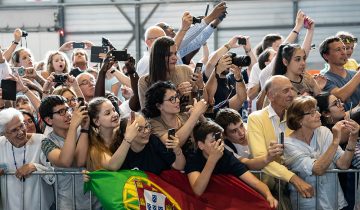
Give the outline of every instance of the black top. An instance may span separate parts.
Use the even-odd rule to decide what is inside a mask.
[[[237,159],[236,159],[232,153],[225,149],[223,155],[218,161],[214,169],[213,174],[230,174],[239,177],[248,170],[246,166]],[[203,156],[202,152],[199,148],[195,153],[192,154],[187,157],[185,169],[185,173],[188,174],[195,171],[201,172],[205,166],[207,159]]]
[[[149,141],[146,145],[143,150],[137,153],[131,150],[130,148],[122,166],[121,169],[134,169],[134,168],[145,171],[151,172],[158,175],[164,170],[171,169],[171,165],[175,162],[176,157],[172,150],[168,150],[156,135],[150,134]]]

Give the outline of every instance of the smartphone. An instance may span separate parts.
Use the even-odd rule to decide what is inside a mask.
[[[99,57],[101,53],[102,54],[106,54],[108,51],[108,47],[104,46],[106,47],[98,46],[92,46],[91,48],[91,52],[90,61],[96,63],[100,63],[104,60]]]
[[[131,124],[134,122],[135,118],[135,112],[131,111],[130,114],[130,120]]]
[[[83,97],[78,97],[78,101],[80,106],[84,106],[85,105],[85,101]]]
[[[278,143],[283,145],[284,143],[284,132],[281,132],[279,135]]]
[[[82,71],[77,67],[72,69],[71,68],[69,75],[71,75],[75,77],[76,77],[80,74],[84,72]]]
[[[2,99],[5,100],[9,100],[16,101],[16,81],[10,80],[1,80],[2,95]]]
[[[81,42],[74,42],[73,44],[73,48],[85,48],[85,43]]]
[[[115,60],[116,61],[127,61],[129,57],[129,53],[128,55],[127,50],[123,50],[119,51],[114,51],[111,53]]]
[[[202,72],[203,63],[197,63],[195,68],[194,73],[197,73],[198,74]]]
[[[217,132],[214,134],[214,138],[217,142],[218,139],[221,139],[221,132]]]
[[[238,45],[246,45],[246,38],[240,38],[242,37],[238,38]]]
[[[307,17],[305,17],[304,22],[304,27],[305,29],[309,29],[310,28],[309,21]]]
[[[175,136],[175,134],[176,130],[173,128],[169,129],[168,130],[168,137],[170,140],[170,136]]]

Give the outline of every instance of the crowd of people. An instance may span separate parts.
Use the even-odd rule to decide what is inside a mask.
[[[111,171],[134,168],[159,175],[162,171],[170,169],[184,171],[196,196],[201,196],[205,192],[212,174],[228,174],[236,176],[262,195],[272,208],[287,209],[333,209],[353,209],[355,205],[355,176],[351,173],[326,173],[331,169],[360,168],[359,120],[360,82],[359,65],[351,55],[358,39],[349,32],[342,31],[319,42],[319,52],[324,60],[324,68],[319,75],[307,73],[306,64],[315,31],[315,21],[299,9],[294,25],[285,38],[278,34],[267,34],[256,47],[252,47],[250,36],[236,35],[210,54],[206,41],[226,18],[226,2],[220,2],[198,23],[189,12],[184,12],[178,32],[164,21],[146,29],[144,36],[147,51],[137,63],[130,54],[121,62],[115,55],[117,51],[111,43],[107,45],[109,52],[99,55],[102,61],[91,67],[89,51],[94,45],[91,41],[80,41],[84,47],[76,49],[75,41],[68,41],[55,51],[48,52],[45,59],[36,60],[28,48],[18,47],[24,33],[20,28],[13,32],[14,40],[4,51],[0,50],[0,76],[1,80],[0,99],[0,175],[10,172],[6,179],[0,176],[2,207],[8,209],[54,209],[56,203],[58,209],[88,209],[91,204],[94,209],[102,209],[98,199],[90,199],[89,193],[83,194],[83,181],[89,181],[88,172],[103,169]],[[84,172],[84,177],[48,174],[36,176],[32,172],[55,172]],[[301,45],[294,42],[303,31],[307,33]],[[236,48],[244,48],[244,55],[238,55],[229,51]],[[248,170],[261,170],[265,173],[259,178]],[[202,55],[201,60],[193,60],[201,48]],[[243,117],[244,108],[250,113]]]

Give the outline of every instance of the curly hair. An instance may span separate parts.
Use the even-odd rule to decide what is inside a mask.
[[[176,91],[176,88],[174,84],[169,81],[158,81],[150,87],[147,91],[145,95],[145,105],[143,110],[142,111],[144,114],[146,118],[152,118],[160,116],[160,111],[157,106],[158,104],[162,104],[167,90],[172,90]]]

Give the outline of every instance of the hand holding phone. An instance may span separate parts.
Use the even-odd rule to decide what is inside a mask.
[[[169,129],[168,130],[168,139],[171,139],[170,135],[171,136],[175,136],[176,130],[173,128]]]
[[[217,140],[221,139],[221,132],[217,132],[214,134],[214,138],[217,142]]]

